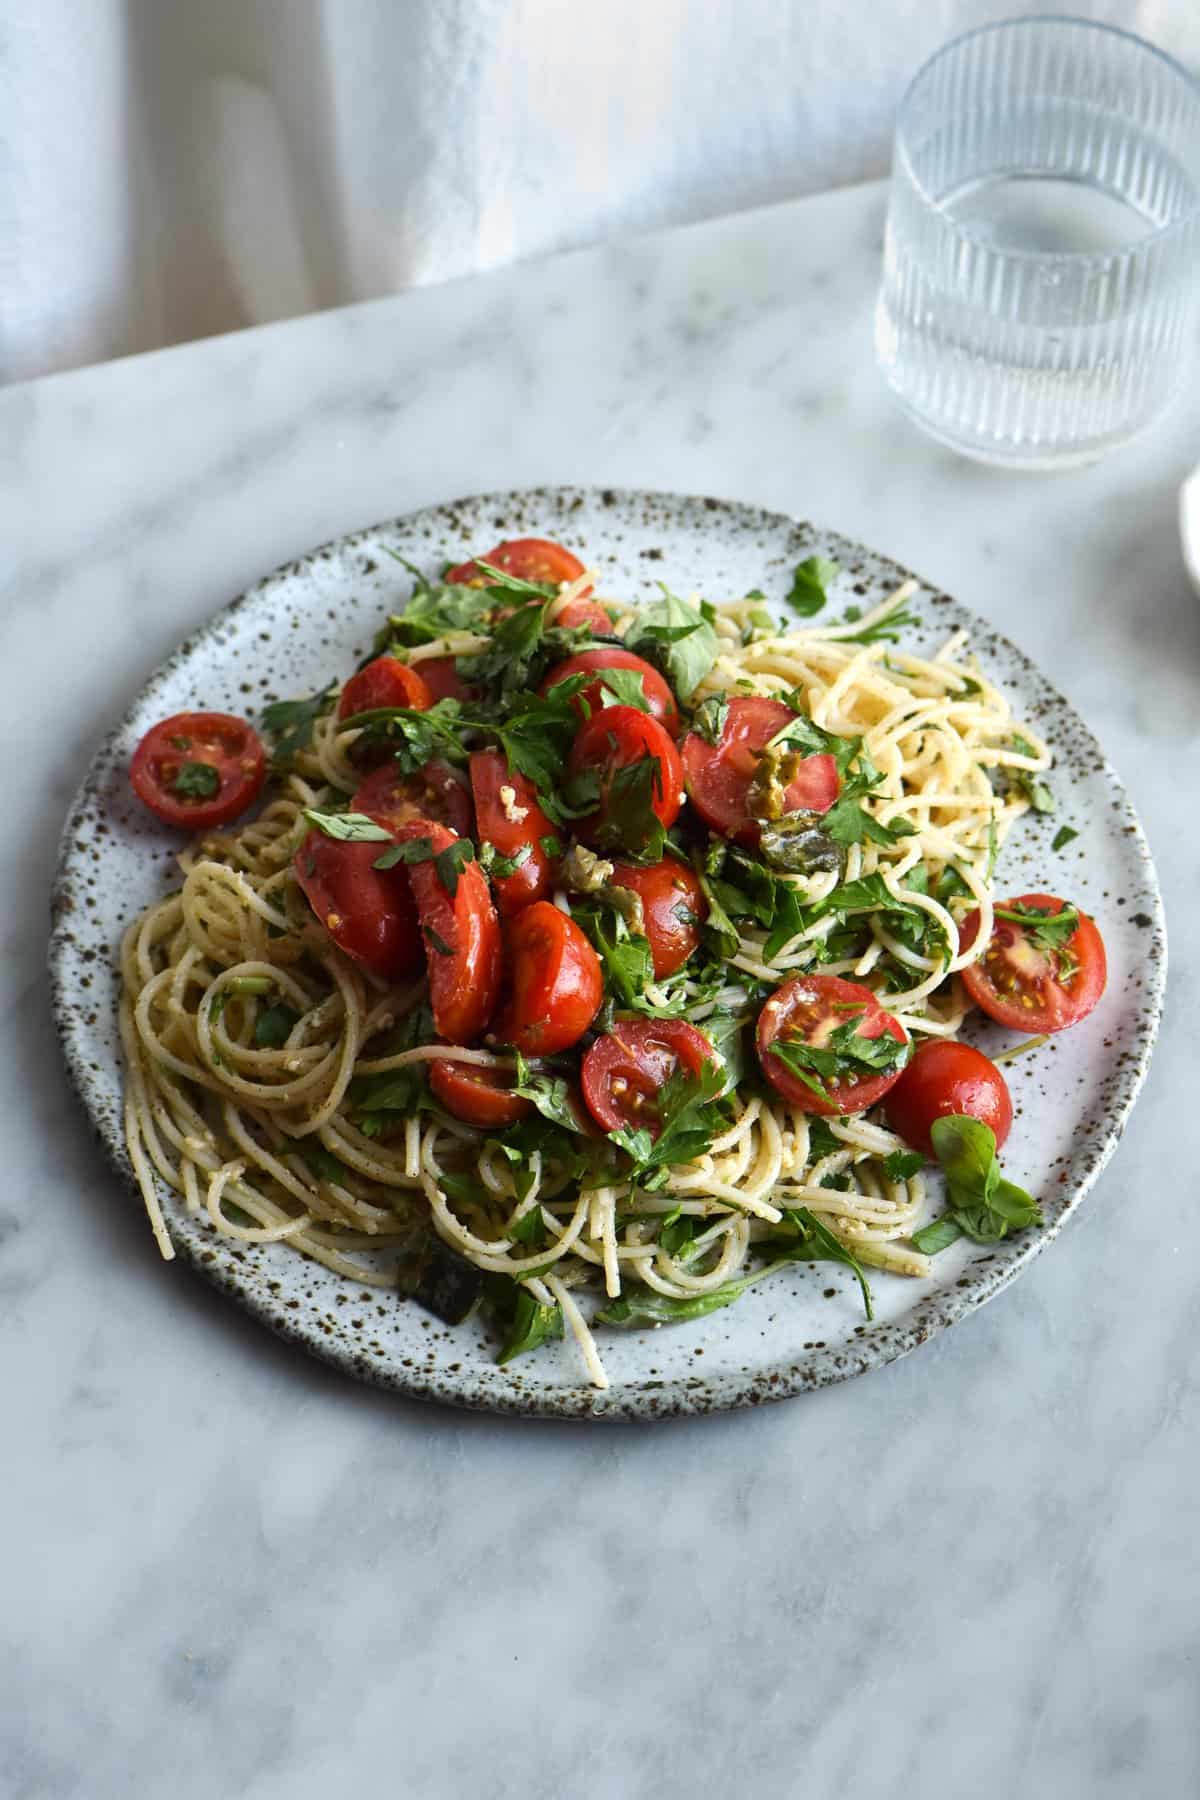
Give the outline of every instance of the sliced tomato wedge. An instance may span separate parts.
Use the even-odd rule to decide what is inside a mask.
[[[422,967],[423,952],[417,914],[404,867],[381,871],[373,865],[387,846],[379,842],[346,842],[334,840],[315,828],[307,834],[293,858],[294,874],[315,915],[339,949],[384,981],[396,981]]]
[[[881,1007],[870,988],[832,975],[797,976],[780,986],[761,1009],[757,1029],[757,1047],[761,1066],[769,1082],[790,1104],[805,1112],[832,1117],[863,1111],[881,1098],[899,1080],[904,1064],[900,1059],[890,1068],[860,1075],[847,1057],[846,1072],[811,1070],[808,1080],[787,1066],[774,1047],[794,1043],[832,1054],[837,1046],[830,1046],[834,1033],[852,1022],[854,1036],[872,1042],[885,1036],[905,1046],[910,1039],[899,1021]]]
[[[609,707],[593,716],[576,735],[568,763],[569,778],[579,792],[586,778],[597,778],[599,799],[596,810],[576,821],[577,834],[598,847],[615,847],[635,856],[650,842],[651,813],[667,829],[679,815],[683,799],[683,774],[678,751],[663,726],[649,715],[631,707]]]
[[[423,677],[413,668],[392,656],[384,655],[374,659],[347,681],[340,696],[337,712],[340,721],[368,711],[385,708],[400,708],[419,711],[428,710],[432,703],[432,695]]]
[[[594,949],[576,923],[550,902],[538,901],[519,912],[508,924],[505,935],[508,994],[494,1027],[495,1037],[531,1056],[549,1056],[573,1046],[590,1026],[603,1000],[603,973]]]
[[[559,683],[579,674],[596,676],[574,696],[571,703],[581,720],[585,721],[604,709],[604,671],[626,671],[640,677],[641,689],[651,716],[659,720],[673,737],[678,736],[682,722],[677,703],[669,685],[659,671],[635,654],[612,645],[580,652],[553,667],[541,682],[540,693],[545,696]]]
[[[596,601],[580,598],[568,602],[553,618],[552,624],[567,629],[587,628],[595,634],[612,634],[614,624],[607,611]]]
[[[464,1122],[482,1129],[496,1129],[516,1122],[533,1111],[532,1102],[511,1092],[511,1077],[496,1069],[444,1059],[430,1062],[428,1070],[430,1088],[446,1110]]]
[[[554,838],[556,831],[540,805],[535,787],[526,777],[511,769],[500,750],[490,749],[473,753],[469,763],[479,842],[490,844],[500,858],[521,860],[508,874],[490,871],[500,915],[508,917],[534,902],[546,898],[552,890],[556,862],[545,847],[545,840]]]
[[[478,699],[478,689],[465,682],[458,671],[456,657],[450,655],[422,660],[417,667],[417,671],[424,682],[434,703],[444,698],[452,698],[464,703]]]
[[[417,819],[432,820],[448,827],[462,837],[474,836],[474,813],[469,785],[462,773],[442,759],[433,759],[415,774],[402,775],[391,761],[376,769],[360,783],[351,801],[351,810],[365,814],[390,831]]]
[[[139,799],[165,823],[199,832],[231,822],[252,805],[262,789],[267,769],[266,751],[257,733],[242,718],[218,713],[199,712],[177,714],[154,725],[137,745],[130,767],[130,782]]]
[[[416,820],[402,825],[393,833],[399,843],[427,839],[431,857],[406,865],[426,953],[433,1022],[439,1036],[452,1044],[467,1044],[483,1032],[495,1007],[501,980],[501,947],[499,923],[484,874],[475,860],[459,864],[454,882],[449,885],[435,859],[463,839],[436,822]]]
[[[657,1096],[664,1085],[679,1069],[693,1076],[715,1058],[712,1045],[696,1027],[681,1019],[646,1020],[622,1021],[594,1042],[582,1058],[582,1094],[591,1113],[605,1131],[645,1128],[657,1139],[662,1123]]]
[[[887,1095],[885,1109],[888,1123],[907,1143],[927,1156],[934,1156],[930,1130],[936,1118],[952,1115],[970,1116],[990,1127],[1000,1148],[1008,1137],[1013,1117],[1011,1097],[1001,1070],[984,1054],[966,1043],[930,1038],[917,1047],[910,1061]]]
[[[654,975],[658,980],[677,971],[695,951],[700,941],[700,928],[707,913],[707,904],[697,875],[690,866],[669,856],[657,863],[642,865],[615,861],[610,884],[634,891],[641,900],[645,931],[649,944]]]
[[[518,579],[549,585],[559,585],[577,580],[585,571],[584,566],[573,553],[554,541],[537,538],[505,540],[482,559]],[[451,569],[445,578],[448,583],[487,586],[488,578],[472,559]]]
[[[1052,928],[1048,933],[1039,922],[1053,920],[1069,903],[1057,896],[1035,893],[996,902],[993,932],[987,949],[981,959],[960,972],[973,1003],[1004,1026],[1034,1034],[1051,1034],[1076,1024],[1091,1012],[1104,992],[1108,972],[1102,937],[1093,920],[1080,911],[1078,926],[1064,942]],[[969,950],[979,931],[980,915],[977,909],[967,916],[960,929],[960,948]]]
[[[753,810],[753,785],[760,766],[760,754],[774,736],[799,715],[779,701],[761,695],[730,698],[727,717],[718,743],[711,744],[697,732],[690,732],[682,743],[682,758],[689,797],[706,824],[720,835],[751,847],[759,845],[762,820]],[[840,785],[834,756],[820,752],[797,761],[784,792],[782,813],[826,813],[837,799]]]

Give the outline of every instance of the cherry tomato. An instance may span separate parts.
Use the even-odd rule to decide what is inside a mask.
[[[989,946],[981,959],[960,972],[973,1003],[1004,1026],[1034,1034],[1055,1033],[1079,1022],[1092,1011],[1106,988],[1106,958],[1102,938],[1092,919],[1080,912],[1078,929],[1060,946],[1040,946],[1037,941],[1036,919],[1025,923],[998,915],[1016,910],[1033,911],[1053,918],[1067,904],[1059,897],[1036,893],[996,903],[996,916]],[[970,948],[978,932],[980,915],[977,910],[967,916],[960,929],[960,948]]]
[[[707,904],[698,878],[690,866],[669,856],[658,863],[645,865],[616,862],[613,867],[612,885],[632,890],[641,898],[645,929],[650,948],[654,977],[660,979],[674,972],[684,964],[697,948],[700,940],[700,927],[707,912]]]
[[[416,669],[428,689],[434,703],[445,698],[452,698],[464,703],[478,698],[478,690],[463,680],[457,670],[457,658],[449,655],[422,660]]]
[[[481,1034],[495,1007],[501,980],[501,950],[499,925],[484,873],[473,859],[458,866],[453,895],[434,859],[461,840],[450,829],[429,820],[416,820],[399,826],[393,834],[400,843],[427,838],[433,857],[406,866],[425,946],[433,1021],[438,1035],[450,1043],[464,1044]]]
[[[657,1095],[666,1082],[680,1069],[694,1077],[707,1062],[715,1061],[712,1045],[696,1027],[681,1019],[621,1021],[589,1047],[582,1061],[582,1084],[585,1101],[595,1120],[608,1132],[623,1127],[646,1128],[655,1139],[662,1128]]]
[[[672,691],[663,676],[646,661],[631,652],[612,646],[603,646],[581,652],[556,665],[542,681],[540,692],[544,696],[557,684],[573,676],[595,673],[596,679],[588,683],[574,697],[571,703],[581,720],[594,716],[603,708],[603,671],[608,670],[632,671],[641,677],[641,688],[652,717],[659,719],[673,737],[678,735],[681,725],[679,710]]]
[[[338,720],[344,720],[368,711],[384,708],[403,708],[419,711],[429,710],[433,697],[423,677],[413,668],[394,657],[385,655],[375,658],[348,680],[342,691],[337,710]]]
[[[580,598],[569,602],[553,617],[552,624],[567,629],[589,628],[594,634],[612,634],[613,624],[607,611],[596,601]]]
[[[505,942],[509,992],[493,1029],[498,1040],[512,1044],[528,1056],[550,1056],[575,1044],[592,1023],[603,999],[603,976],[597,955],[577,924],[550,902],[539,901],[523,909],[507,924]]]
[[[490,843],[499,855],[510,858],[527,851],[523,861],[508,876],[491,871],[496,900],[501,915],[507,917],[550,895],[556,863],[542,846],[543,839],[555,836],[554,828],[539,804],[536,789],[526,777],[510,769],[500,750],[490,749],[473,753],[469,766],[480,842]]]
[[[197,832],[230,822],[251,806],[264,785],[267,763],[264,747],[256,732],[242,719],[219,713],[180,713],[158,723],[147,732],[135,750],[129,776],[136,795],[164,822]]]
[[[390,831],[417,818],[432,820],[448,827],[462,837],[474,836],[474,814],[469,787],[463,775],[442,759],[433,759],[415,774],[401,775],[391,761],[376,769],[360,783],[351,801],[351,810],[368,815]]]
[[[681,749],[689,797],[700,815],[713,831],[754,848],[760,840],[761,823],[752,810],[752,785],[760,764],[759,753],[780,730],[798,715],[781,702],[768,697],[754,696],[730,698],[726,720],[718,744],[710,744],[697,732],[687,734]],[[798,760],[785,791],[783,812],[827,812],[837,799],[840,784],[834,756],[820,752]]]
[[[428,1071],[430,1088],[443,1106],[458,1119],[482,1129],[494,1129],[514,1123],[533,1111],[532,1102],[509,1092],[510,1077],[495,1069],[444,1059],[429,1062]]]
[[[683,774],[678,751],[662,725],[649,715],[630,707],[609,707],[594,715],[576,735],[567,766],[572,779],[594,772],[599,776],[600,796],[596,811],[576,821],[577,835],[600,846],[615,842],[634,855],[644,846],[647,834],[642,830],[646,805],[632,806],[615,781],[618,771],[649,762],[650,770],[642,796],[664,828],[669,828],[678,816],[683,800]]]
[[[373,865],[387,846],[378,842],[345,842],[332,839],[314,828],[304,839],[293,859],[294,874],[313,911],[336,945],[355,961],[386,981],[395,981],[422,967],[423,955],[418,919],[405,869],[379,870]]]
[[[568,549],[552,541],[536,538],[503,541],[482,559],[516,578],[548,585],[559,585],[577,580],[584,572],[584,565]],[[472,559],[452,569],[445,577],[447,583],[488,585],[488,578]]]
[[[773,1053],[772,1046],[778,1039],[801,1040],[815,1048],[824,1048],[833,1032],[853,1019],[857,1035],[872,1041],[885,1034],[906,1045],[909,1037],[896,1018],[882,1009],[870,988],[830,975],[808,975],[793,978],[777,989],[761,1010],[757,1028],[757,1048],[761,1066],[770,1083],[788,1102],[802,1111],[832,1117],[863,1111],[882,1097],[898,1080],[902,1068],[834,1082],[822,1077],[827,1096],[819,1095]]]
[[[920,1044],[887,1096],[885,1110],[889,1125],[915,1149],[932,1157],[931,1124],[944,1115],[966,1115],[990,1126],[999,1148],[1008,1137],[1014,1113],[1008,1088],[1000,1069],[980,1051],[964,1043],[931,1038]]]

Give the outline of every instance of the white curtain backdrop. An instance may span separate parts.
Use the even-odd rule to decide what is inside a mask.
[[[859,180],[886,171],[895,102],[918,63],[950,35],[993,17],[1051,8],[996,0],[0,0],[0,380],[9,381],[493,267],[523,257]],[[1200,0],[1074,0],[1073,11],[1138,30],[1195,68],[1200,66]]]

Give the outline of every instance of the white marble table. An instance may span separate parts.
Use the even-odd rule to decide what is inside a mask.
[[[1144,444],[1095,468],[1048,478],[1001,474],[949,458],[890,410],[869,351],[883,193],[872,187],[46,381],[0,394],[0,566],[6,811],[0,1227],[0,1794],[24,1800],[153,1796],[309,1800],[347,1794],[514,1797],[891,1796],[1187,1796],[1200,1790],[1195,1661],[1197,1489],[1196,1126],[1196,753],[1200,730],[1200,604],[1185,585],[1174,526],[1175,487],[1195,451],[1200,404],[1191,398]],[[862,1380],[760,1412],[645,1428],[522,1424],[413,1406],[362,1388],[283,1347],[180,1266],[165,1269],[136,1210],[106,1173],[62,1079],[41,968],[58,823],[94,742],[160,657],[222,601],[294,551],[380,517],[473,490],[557,480],[708,490],[820,518],[913,564],[998,623],[1041,662],[1101,732],[1145,819],[1166,887],[1176,957],[1165,1036],[1121,1151],[1073,1226],[1009,1293],[911,1358]]]

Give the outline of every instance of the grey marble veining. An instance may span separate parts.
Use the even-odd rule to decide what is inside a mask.
[[[1175,489],[1195,454],[1200,405],[1190,395],[1147,441],[1096,467],[1051,478],[1002,474],[950,458],[890,410],[869,350],[883,195],[870,187],[0,393],[0,578],[7,818],[0,970],[5,1180],[0,1188],[0,1796],[21,1800],[147,1795],[303,1800],[356,1791],[511,1797],[842,1796],[1190,1796],[1198,1790],[1195,1403],[1200,1372],[1194,1265],[1197,857],[1189,833],[1200,727],[1200,604],[1185,583],[1174,525]],[[427,501],[498,486],[562,480],[708,490],[819,518],[912,564],[998,623],[1041,663],[1099,731],[1142,812],[1164,881],[1174,952],[1166,1031],[1122,1148],[1078,1219],[1008,1294],[899,1365],[773,1409],[648,1428],[526,1424],[438,1412],[362,1389],[285,1349],[180,1268],[163,1268],[138,1214],[105,1173],[60,1073],[41,968],[57,826],[93,744],[154,664],[217,605],[298,548]]]

